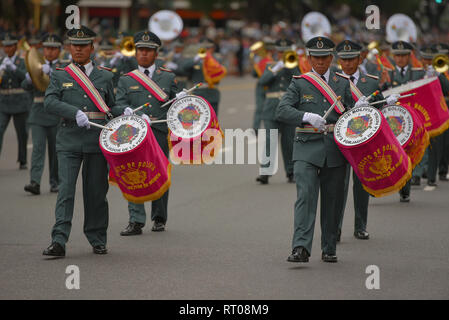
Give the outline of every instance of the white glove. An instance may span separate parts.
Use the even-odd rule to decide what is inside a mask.
[[[44,64],[43,66],[42,64],[42,70],[44,74],[49,75],[51,71],[51,69],[49,65],[48,64]]]
[[[303,117],[303,122],[307,122],[311,124],[312,126],[321,131],[324,131],[325,129],[326,120],[322,117],[319,115],[314,113],[310,113],[306,112]]]
[[[83,112],[80,110],[78,110],[76,114],[76,121],[78,126],[81,127],[87,127],[89,130],[90,126],[89,121],[87,115]]]
[[[177,64],[173,62],[169,61],[166,65],[167,68],[171,70],[175,70],[178,69],[178,64]]]
[[[3,62],[0,66],[0,71],[2,71],[6,70],[6,64],[4,63]]]
[[[439,74],[433,67],[432,65],[428,65],[426,72],[426,77],[431,77],[438,76]]]
[[[28,83],[32,83],[32,80],[29,73],[27,72],[25,76],[26,76],[26,80]]]
[[[17,68],[17,66],[13,64],[13,63],[9,58],[5,58],[6,61],[5,62],[6,68],[11,69],[9,70],[15,71]]]
[[[199,62],[197,61],[202,60],[202,56],[201,58],[199,54],[197,54],[194,58],[194,62]]]
[[[186,96],[187,94],[184,90],[176,94],[176,99],[178,100]]]
[[[115,53],[113,57],[110,61],[110,65],[112,66],[116,66],[115,65],[118,61],[124,57],[122,53],[121,55],[121,51],[120,53],[119,51]]]
[[[133,109],[129,107],[126,107],[124,110],[123,115],[128,116],[133,115]]]
[[[400,96],[400,95],[395,93],[393,94],[392,94],[386,98],[386,101],[387,105],[391,105],[395,104]]]
[[[143,113],[142,118],[147,121],[150,126],[151,124],[151,120],[149,116],[145,114],[144,115]]]
[[[279,71],[284,68],[284,64],[283,61],[278,61],[280,62],[277,62],[275,66],[271,68],[271,69],[273,73],[277,73]]]
[[[354,108],[363,107],[369,107],[369,102],[368,102],[366,97],[364,96],[363,96],[355,103]]]

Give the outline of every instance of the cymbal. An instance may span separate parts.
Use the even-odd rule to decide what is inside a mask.
[[[50,81],[50,77],[42,72],[42,66],[45,62],[44,58],[41,53],[33,47],[27,53],[25,57],[26,67],[29,74],[32,80],[33,84],[39,91],[44,92],[48,86]]]

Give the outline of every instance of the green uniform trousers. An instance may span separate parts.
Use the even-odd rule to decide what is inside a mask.
[[[34,124],[31,124],[32,138],[33,148],[31,160],[30,180],[40,184],[45,162],[46,145],[48,141],[49,172],[50,181],[50,186],[57,186],[59,181],[58,176],[58,171],[56,149],[56,140],[57,126],[42,126]]]
[[[278,141],[271,142],[270,134],[270,129],[277,129],[280,135],[281,143],[281,148],[284,164],[284,168],[287,176],[293,174],[293,146],[295,134],[296,127],[282,123],[277,121],[269,120],[264,120],[264,126],[266,130],[266,142],[265,153],[267,158],[270,158],[271,155],[270,148],[271,143],[276,144],[276,148],[273,149],[276,150]],[[270,161],[266,164],[261,165],[262,168],[270,167]]]
[[[449,129],[442,134],[443,138],[442,147],[442,154],[440,159],[439,168],[439,175],[441,176],[445,176],[448,174],[449,160]]]
[[[320,203],[321,241],[321,248],[323,253],[330,254],[336,254],[337,232],[340,214],[340,210],[344,197],[344,181],[347,169],[347,164],[337,167],[329,168],[326,164],[321,168],[307,162],[298,160],[294,162],[294,172],[297,190],[297,199],[294,210],[294,233],[292,243],[292,248],[303,246],[311,253],[317,207],[318,196],[321,191]]]
[[[432,181],[435,182],[436,180],[437,172],[439,165],[439,164],[443,151],[444,135],[440,135],[433,138],[430,140],[430,144],[428,148],[429,155],[428,156],[427,173],[427,177],[428,181]]]
[[[27,164],[27,146],[28,134],[27,121],[29,112],[15,113],[16,114],[5,113],[0,111],[0,154],[1,154],[3,138],[4,134],[5,133],[11,117],[13,117],[13,121],[18,141],[18,162],[21,164]]]
[[[167,219],[167,210],[168,204],[169,190],[167,190],[161,198],[151,202],[151,221],[157,220],[166,223]],[[129,218],[129,222],[139,223],[146,224],[146,214],[144,204],[136,204],[128,201]],[[169,151],[167,135],[168,134],[156,129],[153,129],[153,133],[158,143],[167,158],[169,155]]]
[[[64,247],[69,238],[72,222],[77,178],[82,164],[83,193],[84,209],[84,223],[83,230],[91,246],[106,245],[107,239],[108,215],[108,203],[106,197],[109,185],[108,182],[108,165],[102,153],[83,153],[62,151],[58,151],[58,168],[60,183],[55,212],[56,222],[52,230],[52,236],[53,242],[58,242]]]
[[[343,205],[341,212],[339,224],[339,230],[343,229],[342,228],[343,219],[348,195],[350,176],[350,172],[353,171],[353,190],[354,212],[355,216],[354,223],[354,232],[362,231],[366,231],[369,200],[369,194],[364,189],[359,179],[353,170],[352,171],[350,165],[348,165],[345,180],[344,192],[345,192],[344,198]]]
[[[259,84],[256,85],[255,94],[255,109],[253,121],[253,129],[257,131],[260,127],[262,120],[261,115],[262,117],[262,112],[265,99],[265,91],[263,86]]]

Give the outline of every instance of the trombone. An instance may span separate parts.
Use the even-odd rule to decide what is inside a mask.
[[[296,52],[292,50],[290,50],[285,52],[284,51],[282,59],[286,68],[291,69],[298,67],[299,61],[299,60],[298,56]]]
[[[449,59],[446,55],[442,54],[437,54],[432,60],[432,67],[439,73],[444,73],[449,70]]]

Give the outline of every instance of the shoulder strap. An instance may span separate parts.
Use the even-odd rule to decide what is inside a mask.
[[[134,79],[147,89],[150,93],[155,96],[158,101],[162,102],[166,101],[168,97],[166,93],[151,79],[137,69],[135,70],[130,72],[126,74]]]

